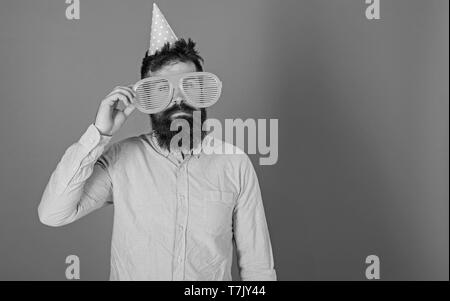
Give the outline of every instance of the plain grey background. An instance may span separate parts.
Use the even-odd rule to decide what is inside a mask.
[[[205,61],[205,69],[218,74],[224,84],[222,99],[208,113],[214,118],[279,118],[279,160],[275,166],[258,166],[258,156],[251,156],[260,181],[279,280],[365,280],[365,257],[375,253],[381,259],[381,280],[448,280],[449,276],[449,118],[448,111],[449,89],[449,2],[445,0],[381,0],[381,19],[370,21],[365,18],[366,1],[360,0],[226,0],[163,0],[156,2],[178,36],[194,38]],[[1,93],[0,128],[1,147],[0,280],[65,280],[65,257],[74,253],[81,259],[81,280],[108,280],[113,207],[105,208],[63,228],[51,228],[38,223],[37,207],[49,177],[67,147],[76,141],[93,121],[100,101],[116,85],[133,83],[139,79],[140,63],[149,42],[152,0],[81,0],[81,19],[70,21],[65,18],[65,0],[11,0],[0,3],[0,89]],[[148,117],[141,113],[135,113],[112,142],[149,131]]]

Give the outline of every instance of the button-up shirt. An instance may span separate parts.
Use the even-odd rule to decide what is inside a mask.
[[[68,224],[107,204],[114,204],[114,216],[110,264],[110,280],[231,280],[233,245],[236,247],[238,269],[242,280],[276,280],[271,244],[257,175],[248,156],[234,146],[208,135],[203,143],[189,153],[173,152],[160,148],[152,132],[129,138],[109,145],[111,137],[102,135],[92,123],[79,140],[68,148],[53,172],[43,194],[38,211],[41,222],[50,226],[60,226]],[[202,146],[206,142],[214,150],[205,152]]]

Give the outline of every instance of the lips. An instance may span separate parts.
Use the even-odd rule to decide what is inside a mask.
[[[172,113],[170,116],[172,117],[184,115],[188,115],[189,116],[193,114],[183,111],[179,111]]]
[[[194,110],[188,106],[183,103],[179,104],[178,104],[171,107],[163,113],[164,118],[170,119],[174,119],[180,117],[189,117],[193,116],[193,114]]]
[[[185,110],[181,109],[182,110],[177,109],[179,110],[174,110],[174,111],[169,113],[168,116],[172,118],[179,116],[192,116],[192,112],[190,111]]]

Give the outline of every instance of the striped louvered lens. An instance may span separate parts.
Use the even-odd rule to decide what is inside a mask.
[[[206,72],[194,72],[186,75],[181,78],[181,86],[183,91],[186,96],[189,103],[194,106],[202,108],[211,106],[218,101],[221,93],[221,83],[219,79],[213,74]]]
[[[134,89],[137,95],[135,102],[138,109],[142,112],[148,114],[152,114],[157,113],[165,109],[168,105],[170,101],[171,95],[171,88],[168,80],[163,78],[148,78],[138,82],[135,86]]]

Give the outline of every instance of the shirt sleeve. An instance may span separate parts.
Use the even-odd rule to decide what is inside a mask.
[[[250,160],[246,154],[245,159],[240,169],[240,184],[241,190],[237,199],[233,217],[233,232],[236,245],[237,255],[237,261],[242,282],[243,281],[276,281],[276,272],[274,268],[274,263],[269,233],[264,211],[260,189],[256,173]]]
[[[101,135],[97,128],[91,124],[79,140],[67,149],[57,165],[51,176],[42,196],[38,209],[39,218],[42,223],[51,226],[62,226],[70,223],[95,210],[105,206],[113,202],[112,191],[112,182],[109,172],[109,168],[116,154],[116,144],[113,144],[108,150],[104,152],[106,146],[112,137]]]

